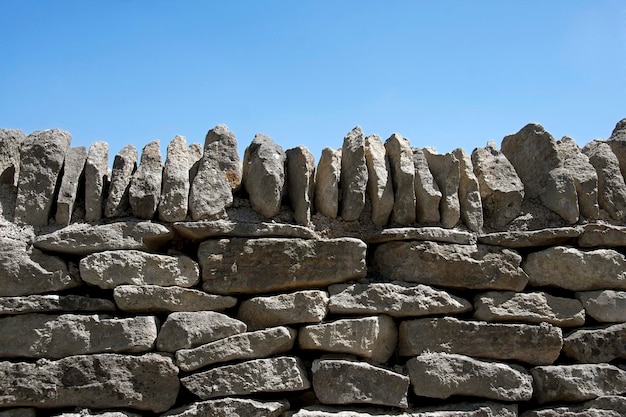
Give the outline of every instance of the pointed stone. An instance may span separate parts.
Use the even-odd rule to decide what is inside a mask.
[[[441,218],[439,209],[442,197],[442,193],[429,168],[427,160],[422,149],[418,148],[412,148],[413,156],[413,160],[415,171],[415,179],[414,186],[416,201],[416,218],[419,223],[435,224],[440,222]]]
[[[34,313],[75,312],[111,312],[115,311],[115,305],[111,300],[99,298],[87,297],[75,295],[64,295],[49,294],[45,295],[33,295],[17,297],[0,297],[0,315],[12,315]]]
[[[484,221],[482,203],[478,181],[473,171],[473,164],[470,156],[463,148],[458,148],[453,151],[453,155],[459,160],[460,179],[459,186],[459,195],[461,218],[464,224],[472,231],[479,232],[482,230]]]
[[[576,297],[581,301],[588,315],[599,322],[626,322],[626,291],[603,290],[576,293]]]
[[[0,184],[4,184],[16,186],[18,185],[19,172],[20,168],[20,148],[26,137],[22,131],[14,129],[0,129]]]
[[[157,209],[160,199],[162,184],[162,176],[163,168],[159,141],[155,140],[146,145],[142,151],[140,164],[136,171],[131,178],[129,190],[129,201],[133,216],[142,219],[152,219]]]
[[[173,286],[165,287],[157,285],[120,285],[115,288],[113,294],[116,304],[120,310],[133,313],[156,313],[184,311],[220,311],[236,306],[237,300],[233,297],[209,294],[198,290]]]
[[[69,225],[74,211],[78,196],[78,192],[81,178],[84,178],[84,169],[87,156],[87,152],[85,147],[78,147],[74,148],[70,148],[66,154],[64,165],[63,176],[57,200],[57,208],[55,218],[56,223],[63,226]]]
[[[136,148],[132,145],[126,145],[115,157],[111,173],[111,180],[104,213],[106,217],[121,217],[129,214],[130,203],[129,202],[129,191],[131,178],[136,169],[137,165],[138,154]]]
[[[315,207],[318,212],[325,216],[333,219],[337,217],[339,208],[339,184],[341,169],[341,149],[335,150],[327,147],[323,149],[316,172],[315,189]]]
[[[363,132],[361,128],[357,126],[345,136],[342,149],[340,186],[341,190],[341,216],[344,221],[354,221],[358,219],[365,205],[365,197],[368,179],[368,174],[365,153],[365,141]]]
[[[607,142],[598,140],[595,140],[586,144],[582,151],[589,159],[597,174],[598,182],[598,198],[599,206],[608,213],[610,217],[616,220],[623,220],[626,216],[626,184],[620,170],[620,164],[617,157]]]
[[[575,331],[568,335],[564,340],[563,353],[578,363],[607,363],[615,360],[626,359],[626,322],[605,327],[599,328],[582,328]]]
[[[159,219],[168,222],[184,221],[186,219],[189,205],[189,194],[190,188],[189,173],[191,166],[190,155],[186,143],[186,139],[182,136],[175,136],[169,144],[167,148],[167,153],[166,160],[163,171],[163,176],[162,187],[159,206],[158,207]]]
[[[203,154],[203,146],[198,143],[192,143],[188,148],[189,162],[190,166],[189,175],[189,185],[193,184],[195,177],[197,174],[199,167]]]
[[[613,152],[617,158],[619,162],[620,169],[622,176],[626,181],[626,119],[621,119],[616,125],[610,137],[607,141]]]
[[[301,145],[286,151],[287,186],[288,194],[294,214],[294,218],[297,224],[308,226],[311,221],[311,216],[315,187],[314,181],[315,175],[315,168],[314,157],[306,147]]]
[[[109,146],[107,142],[95,142],[90,146],[85,164],[84,174],[85,176],[85,220],[89,222],[99,221],[103,216],[105,197],[108,186],[108,163]]]
[[[438,154],[433,148],[424,148],[423,152],[428,162],[428,166],[442,193],[440,205],[441,225],[446,228],[452,228],[460,221],[460,204],[458,195],[460,179],[460,164],[458,159],[451,153],[443,154]]]
[[[368,173],[367,192],[372,206],[371,219],[374,224],[384,227],[387,223],[394,205],[394,200],[389,161],[386,155],[386,151],[381,139],[378,135],[369,135],[365,141],[365,156]]]
[[[390,174],[392,178],[394,194],[394,203],[392,215],[392,221],[400,225],[406,225],[415,223],[416,219],[415,173],[415,168],[413,158],[413,153],[408,139],[404,138],[398,134],[394,133],[385,141],[385,146],[390,163]]]
[[[598,176],[594,167],[590,162],[588,157],[581,150],[573,139],[566,136],[557,142],[557,150],[562,161],[563,167],[568,170],[573,179],[578,199],[579,210],[581,215],[589,219],[596,220],[599,216],[598,191]]]
[[[220,124],[207,132],[205,139],[203,154],[208,156],[215,161],[216,167],[233,190],[236,191],[240,189],[242,180],[242,165],[238,153],[237,141],[233,132],[231,132],[225,124]]]

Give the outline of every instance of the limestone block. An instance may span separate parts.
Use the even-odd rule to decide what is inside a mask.
[[[433,148],[424,148],[423,152],[428,164],[428,166],[442,194],[440,205],[441,225],[446,228],[452,228],[460,221],[460,204],[458,195],[460,180],[460,162],[452,153],[442,154],[438,154]]]
[[[394,203],[392,217],[392,222],[402,225],[408,225],[416,222],[415,170],[413,159],[413,152],[410,146],[409,140],[395,133],[389,137],[385,143],[385,147],[390,163],[390,174],[393,181],[394,199]]]
[[[289,404],[285,401],[258,401],[253,399],[235,398],[224,398],[222,399],[210,400],[193,403],[170,411],[162,415],[164,417],[204,417],[208,416],[249,417],[281,417],[289,408]]]
[[[105,217],[121,217],[129,214],[130,205],[129,200],[129,191],[131,178],[137,167],[138,154],[136,148],[132,145],[127,145],[115,156],[111,172],[109,189],[104,211]]]
[[[197,312],[176,312],[169,314],[166,320],[160,329],[156,344],[158,350],[164,352],[174,352],[181,349],[187,349],[208,343],[247,331],[245,323],[218,312],[206,311],[199,311]]]
[[[400,324],[398,349],[401,356],[411,356],[418,355],[428,352],[439,352],[460,354],[474,357],[501,360],[516,360],[536,365],[543,364],[551,364],[558,358],[563,342],[561,329],[546,323],[539,325],[515,324],[500,324],[477,321],[465,321],[450,317],[442,318],[427,318],[404,321]]]
[[[108,164],[109,146],[107,142],[98,141],[90,145],[84,169],[85,181],[85,220],[89,222],[98,221],[103,217],[104,212],[105,196],[108,186],[109,177],[108,176]]]
[[[368,179],[368,173],[365,154],[365,140],[363,132],[361,128],[357,126],[344,137],[342,149],[341,163],[340,186],[341,196],[340,200],[341,206],[341,216],[344,221],[353,221],[358,219],[365,205],[365,198]]]
[[[493,246],[499,246],[517,249],[517,248],[542,247],[560,245],[575,241],[582,233],[582,229],[575,227],[560,227],[558,228],[551,228],[530,231],[516,230],[485,234],[478,236],[478,242]]]
[[[459,170],[460,174],[459,187],[459,197],[461,218],[464,224],[471,230],[477,232],[481,231],[484,223],[482,202],[478,180],[474,172],[471,156],[462,148],[458,148],[453,151],[453,155],[459,160]]]
[[[608,362],[618,359],[626,359],[626,322],[605,327],[597,328],[584,328],[576,330],[567,336],[564,340],[563,352],[569,357],[580,363],[597,363]]]
[[[26,138],[25,134],[21,130],[0,128],[0,184],[4,184],[16,186],[18,185],[19,172],[20,168],[20,147]]]
[[[121,250],[119,251],[108,251],[96,253],[83,258],[79,263],[81,279],[87,283],[107,289],[111,289],[123,284],[142,285],[151,285],[191,287],[199,282],[198,264],[186,256],[171,256],[154,254],[132,250]]]
[[[220,311],[235,306],[237,301],[234,297],[209,294],[195,289],[183,288],[177,286],[167,287],[156,285],[121,285],[114,288],[113,294],[116,304],[120,310],[133,313],[154,313],[188,311]]]
[[[129,201],[133,216],[142,219],[152,219],[156,212],[160,198],[162,186],[162,177],[163,167],[159,141],[156,140],[149,143],[143,148],[139,167],[132,175],[129,188]]]
[[[366,190],[372,205],[371,219],[374,224],[383,227],[387,224],[390,215],[394,206],[394,192],[392,182],[390,167],[390,162],[386,153],[386,148],[383,144],[379,135],[370,135],[365,140],[365,155],[368,177]],[[413,184],[411,182],[411,189]]]
[[[596,171],[598,183],[598,200],[599,206],[609,214],[612,219],[619,220],[623,220],[626,215],[626,184],[620,170],[620,164],[610,145],[603,141],[595,140],[585,145],[582,151],[589,159]]]
[[[388,228],[381,231],[366,238],[366,243],[371,244],[383,243],[390,241],[427,241],[462,244],[468,245],[476,243],[477,239],[475,234],[467,231],[451,229],[447,229],[439,227],[404,227],[400,228]]]
[[[590,162],[588,156],[584,154],[572,138],[566,136],[557,142],[557,150],[565,168],[571,173],[574,183],[578,200],[580,214],[589,219],[598,219],[599,215],[598,192],[598,176],[595,168]]]
[[[588,224],[582,227],[582,233],[578,240],[578,245],[582,247],[604,247],[608,248],[615,247],[622,247],[626,246],[626,227],[606,224]]]
[[[178,370],[171,359],[159,354],[149,353],[139,356],[112,354],[104,354],[72,356],[55,361],[41,360],[34,362],[0,362],[0,404],[5,407],[28,407],[59,408],[63,407],[128,408],[158,412],[166,411],[175,403],[179,389]]]
[[[337,217],[339,210],[339,184],[341,172],[341,149],[335,150],[327,147],[322,150],[321,156],[316,170],[315,189],[314,197],[316,210],[323,215],[333,219]]]
[[[67,311],[70,312],[106,312],[115,311],[115,305],[111,300],[74,295],[63,295],[50,294],[46,295],[34,295],[14,297],[0,297],[0,315],[12,315],[34,313],[46,313]]]
[[[190,183],[189,174],[192,164],[191,157],[187,148],[185,136],[175,136],[169,144],[167,148],[167,154],[162,176],[162,186],[158,211],[159,219],[168,222],[184,221],[186,219],[189,205],[189,201]]]
[[[226,220],[202,220],[193,222],[183,222],[175,223],[173,226],[177,233],[191,240],[202,241],[208,238],[225,237],[244,237],[248,238],[257,237],[290,237],[308,239],[318,238],[318,235],[312,230],[306,227],[282,223],[271,222],[251,223],[243,223]]]
[[[209,240],[202,243],[198,250],[198,257],[202,269],[203,289],[209,293],[226,294],[245,293],[249,294],[285,291],[307,288],[324,287],[330,284],[361,278],[366,275],[365,255],[366,245],[358,239],[346,238],[323,240],[314,240],[275,238],[245,239],[240,238]],[[245,258],[239,255],[246,253]]]
[[[409,384],[409,378],[401,374],[362,362],[342,360],[314,360],[312,367],[312,380],[316,398],[323,404],[371,404],[404,408],[408,408],[407,395]]]
[[[84,175],[84,169],[87,156],[87,151],[85,147],[68,148],[65,159],[64,164],[63,174],[60,187],[58,192],[56,213],[55,218],[56,223],[63,226],[69,225],[77,202],[79,184],[81,179]]]
[[[621,119],[616,125],[610,137],[607,141],[613,152],[616,156],[619,162],[620,169],[622,176],[626,178],[624,174],[626,171],[626,119]]]
[[[188,147],[190,167],[189,173],[189,181],[190,185],[193,184],[195,178],[197,174],[199,167],[203,154],[203,146],[198,143],[193,143]]]
[[[377,247],[374,252],[373,265],[385,279],[404,281],[444,287],[467,289],[492,289],[521,291],[526,285],[528,278],[520,266],[522,257],[512,250],[482,245],[472,245],[442,244],[434,242],[388,242]]]
[[[203,153],[206,154],[216,162],[217,167],[233,190],[237,190],[240,188],[242,179],[242,165],[239,157],[237,141],[233,132],[224,124],[220,124],[208,131],[205,137],[204,149]]]
[[[315,177],[315,167],[314,158],[310,151],[304,146],[301,145],[286,151],[286,178],[288,194],[294,214],[295,221],[299,224],[306,226],[310,224],[311,216],[311,212],[313,208],[313,203],[315,187],[314,181]]]
[[[583,403],[566,406],[560,406],[533,410],[529,410],[521,414],[520,417],[560,417],[564,416],[569,417],[618,417],[626,415],[626,398],[621,396],[603,396]]]
[[[300,329],[298,337],[299,346],[303,349],[352,354],[370,359],[375,362],[384,363],[393,355],[397,343],[398,333],[394,321],[389,316],[380,315],[353,319],[343,319],[321,324],[304,326]]]
[[[430,170],[426,157],[422,149],[418,148],[412,148],[413,156],[413,160],[415,171],[415,177],[414,188],[416,200],[416,220],[420,223],[439,223],[441,219],[440,210],[439,208],[441,203],[442,193]]]
[[[576,296],[581,302],[586,311],[587,315],[600,322],[626,322],[626,291],[603,290],[576,293]]]
[[[506,404],[491,402],[485,402],[483,403],[458,403],[426,407],[412,408],[406,411],[391,411],[387,408],[383,409],[374,409],[370,407],[359,409],[351,407],[348,411],[345,406],[340,408],[327,406],[310,406],[302,408],[298,411],[288,415],[291,417],[518,417],[517,404]]]

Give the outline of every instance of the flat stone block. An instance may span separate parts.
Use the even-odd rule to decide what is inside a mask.
[[[177,287],[179,286],[165,287],[157,285],[120,285],[115,288],[113,293],[115,302],[120,310],[128,312],[139,313],[175,312],[182,311],[192,312],[197,311],[221,311],[236,305],[237,299],[233,297],[209,294],[199,290]]]

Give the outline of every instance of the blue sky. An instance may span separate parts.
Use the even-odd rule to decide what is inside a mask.
[[[74,146],[86,146],[99,139],[111,144],[110,160],[126,143],[141,147],[158,138],[163,152],[174,135],[186,135],[188,143],[203,142],[207,129],[225,122],[237,136],[241,155],[257,131],[267,134],[285,149],[304,143],[318,159],[323,146],[340,147],[345,134],[356,125],[385,139],[395,131],[409,138],[414,147],[434,146],[442,153],[461,146],[469,151],[517,131],[528,122],[539,122],[557,138],[568,134],[581,146],[595,138],[607,138],[618,120],[626,117],[626,4],[623,0],[399,1],[338,0],[232,1],[161,1],[157,0],[65,1],[0,0],[1,29],[0,34],[0,127],[23,129],[24,133],[56,127],[70,131]]]

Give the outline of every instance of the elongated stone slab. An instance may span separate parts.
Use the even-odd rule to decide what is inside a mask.
[[[100,141],[92,143],[88,152],[84,170],[85,178],[85,220],[89,222],[99,220],[104,216],[105,192],[109,180],[108,175],[108,165],[109,145],[105,142]]]
[[[563,352],[569,357],[580,363],[595,363],[610,362],[616,359],[626,359],[626,323],[622,323],[602,328],[582,328],[575,331],[568,335],[564,340]]]
[[[18,182],[20,166],[20,147],[26,136],[21,130],[0,128],[0,184],[7,185],[17,186]]]
[[[198,240],[206,240],[207,238],[226,237],[244,237],[248,238],[261,237],[288,237],[309,239],[313,239],[318,237],[315,231],[306,227],[295,225],[280,223],[269,223],[265,222],[259,223],[243,223],[226,220],[205,220],[203,221],[175,223],[173,228],[181,235],[189,239]]]
[[[132,412],[119,410],[115,411],[103,411],[87,409],[83,408],[84,409],[77,409],[76,412],[66,412],[58,414],[53,417],[115,417],[141,417],[141,414]]]
[[[361,408],[351,407],[347,410],[345,406],[341,407],[321,406],[308,406],[303,408],[288,417],[518,417],[518,408],[517,404],[505,404],[493,402],[485,402],[483,403],[459,403],[426,407],[412,408],[406,411],[391,411],[387,407],[379,409],[370,406]]]
[[[452,228],[460,221],[460,204],[458,195],[460,178],[460,164],[457,158],[451,153],[443,154],[439,154],[432,148],[423,148],[423,152],[428,162],[428,166],[441,191],[442,196],[439,208],[441,217],[441,225],[446,228]]]
[[[626,291],[603,290],[576,293],[576,297],[581,301],[588,315],[597,321],[602,322],[626,322]]]
[[[621,396],[604,396],[578,404],[574,404],[566,406],[561,406],[544,408],[533,410],[529,410],[521,414],[520,417],[560,417],[564,416],[571,417],[620,417],[626,415],[626,398]]]
[[[389,159],[381,139],[379,135],[370,135],[365,140],[365,155],[368,177],[366,191],[372,206],[371,218],[372,222],[379,226],[385,226],[388,221],[394,205],[394,196]],[[413,216],[415,210],[413,206]]]
[[[394,203],[392,215],[392,219],[396,224],[405,225],[415,223],[416,219],[415,175],[415,169],[413,159],[413,153],[408,139],[402,137],[401,135],[394,133],[389,137],[385,143],[385,147],[390,163],[390,174],[392,179],[394,196]]]
[[[600,208],[604,209],[614,220],[622,220],[626,214],[626,184],[620,170],[620,162],[608,143],[600,140],[593,140],[584,146],[582,152],[589,158],[589,162],[594,166],[598,179],[598,201]]]
[[[152,219],[157,209],[160,198],[162,186],[162,176],[163,168],[159,141],[156,140],[149,143],[143,148],[139,167],[133,174],[131,178],[129,190],[129,201],[133,216],[142,219]]]
[[[285,401],[258,401],[253,399],[233,398],[220,399],[197,402],[168,412],[162,415],[164,417],[206,417],[210,416],[255,417],[281,417],[289,408],[289,404]]]
[[[539,230],[527,231],[510,231],[485,234],[478,237],[478,241],[483,244],[512,248],[523,248],[562,245],[568,242],[575,242],[582,232],[581,228],[575,227],[563,227],[561,228],[551,228]]]
[[[207,399],[219,397],[247,395],[253,393],[265,393],[299,391],[309,388],[310,384],[305,367],[299,358],[285,357],[279,357],[268,359],[257,359],[233,365],[229,365],[212,369],[181,378],[181,382],[188,390],[201,399]],[[255,378],[249,378],[252,374]]]
[[[87,151],[85,147],[70,148],[67,152],[64,163],[63,175],[60,188],[58,193],[57,204],[57,208],[55,216],[56,223],[65,227],[70,224],[78,195],[78,189],[81,177],[84,173],[84,169],[87,156]]]
[[[420,223],[439,223],[441,218],[439,209],[442,197],[442,193],[429,168],[427,159],[422,149],[418,148],[412,148],[415,173],[414,188],[416,199],[416,220]]]
[[[428,318],[405,321],[400,324],[398,351],[400,356],[412,356],[430,352],[455,353],[474,357],[501,360],[517,360],[536,365],[553,363],[559,356],[563,342],[561,329],[546,323],[539,325],[513,324],[497,324],[478,321],[464,321],[449,317],[442,318]]]
[[[249,239],[234,238],[232,239],[210,240],[202,243],[198,250],[198,258],[202,269],[203,289],[209,293],[226,294],[245,293],[249,294],[275,292],[318,287],[364,277],[366,273],[365,257],[366,245],[358,239],[344,238],[325,240],[315,240],[272,238]],[[245,253],[244,257],[239,255]]]
[[[87,283],[107,289],[111,289],[123,284],[142,285],[159,285],[166,286],[177,285],[183,287],[191,287],[199,282],[198,264],[186,256],[171,256],[154,254],[132,250],[122,250],[118,251],[108,251],[96,253],[83,258],[79,264],[81,278]]]
[[[115,305],[111,300],[73,295],[63,295],[50,294],[46,295],[33,295],[17,297],[0,297],[0,315],[10,315],[34,313],[69,312],[106,312],[115,311]]]
[[[342,219],[346,221],[354,221],[358,219],[365,205],[365,198],[368,179],[368,173],[365,155],[365,140],[363,132],[361,128],[357,126],[345,136],[343,141],[341,163],[340,185],[341,199],[340,197]]]
[[[382,243],[390,241],[431,241],[445,243],[465,244],[469,245],[477,242],[476,234],[470,232],[452,229],[447,229],[439,227],[420,227],[416,228],[410,227],[403,227],[401,228],[391,228],[383,230],[377,234],[369,236],[365,241],[369,244],[373,244]]]
[[[323,149],[316,171],[315,188],[315,195],[314,197],[316,210],[323,215],[332,219],[336,218],[339,212],[339,186],[341,171],[341,149],[335,150],[327,147]]]
[[[115,288],[113,293],[116,304],[120,310],[135,313],[155,313],[185,311],[221,311],[236,305],[237,299],[233,297],[210,294],[195,289],[183,288],[176,286],[168,287],[164,287],[157,285],[120,285]]]
[[[626,246],[626,227],[606,224],[591,224],[583,226],[583,231],[578,240],[578,245],[585,248],[600,247],[610,248],[613,247],[622,247]]]
[[[453,155],[459,160],[460,179],[459,184],[459,197],[461,218],[465,225],[471,230],[478,233],[482,230],[484,221],[481,195],[479,189],[479,185],[478,180],[474,172],[472,160],[469,154],[463,148],[458,148],[453,151]]]
[[[104,213],[106,217],[120,217],[128,214],[130,209],[129,196],[129,189],[132,176],[136,169],[137,165],[138,154],[136,148],[132,145],[127,145],[115,156],[111,172],[111,180],[105,205]]]
[[[301,145],[286,151],[286,183],[287,191],[294,214],[295,223],[306,226],[310,224],[311,218],[311,212],[313,208],[315,168],[314,158],[310,151],[304,146]]]
[[[167,154],[162,176],[162,186],[158,211],[160,219],[167,222],[184,221],[187,216],[189,203],[190,179],[189,171],[192,165],[191,157],[187,148],[185,137],[176,135],[172,140],[167,147]]]

